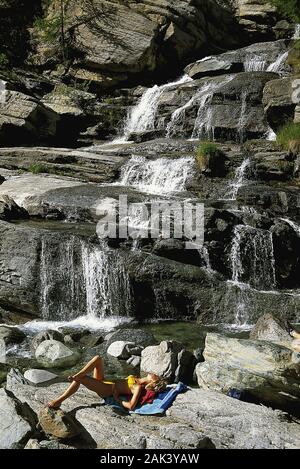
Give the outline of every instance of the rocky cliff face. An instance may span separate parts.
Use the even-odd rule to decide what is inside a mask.
[[[79,80],[90,80],[103,87],[124,83],[147,81],[151,79],[162,82],[182,70],[182,66],[199,57],[249,43],[252,39],[271,39],[275,37],[272,28],[278,19],[275,9],[262,0],[256,3],[223,1],[218,3],[212,0],[198,1],[182,1],[166,0],[137,2],[89,0],[69,0],[65,5],[63,16],[64,27],[63,38],[59,39],[62,30],[58,29],[55,41],[49,41],[44,31],[62,18],[60,2],[53,1],[44,12],[45,22],[33,29],[32,36],[36,51],[31,56],[31,60],[34,64],[48,68],[56,68],[63,55],[70,75]]]
[[[26,313],[46,319],[70,319],[85,314],[134,316],[138,318],[196,318],[201,322],[251,323],[266,311],[276,312],[292,320],[298,320],[300,279],[299,236],[299,150],[289,151],[271,141],[279,127],[287,121],[298,119],[298,107],[292,95],[297,67],[297,56],[292,38],[294,27],[280,17],[273,7],[262,1],[149,1],[144,2],[68,0],[62,9],[59,1],[43,2],[41,11],[32,10],[19,32],[32,38],[27,48],[26,69],[2,67],[0,74],[0,195],[1,235],[0,246],[0,304],[5,311]],[[150,203],[159,196],[182,203],[190,198],[205,205],[205,244],[198,249],[185,250],[185,239],[107,239],[103,246],[93,233],[100,214],[111,213],[123,193],[131,204]],[[195,157],[200,141],[215,141],[216,154],[199,162]],[[131,216],[132,229],[137,231],[141,222],[138,212]],[[19,247],[11,259],[14,243]]]

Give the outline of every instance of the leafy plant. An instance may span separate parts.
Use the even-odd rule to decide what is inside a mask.
[[[29,166],[28,171],[32,173],[33,174],[48,173],[49,171],[47,167],[47,166],[38,163],[34,163]]]
[[[300,123],[289,123],[287,124],[281,128],[277,134],[277,138],[276,140],[278,144],[282,147],[288,150],[291,143],[291,142],[296,141],[300,142]]]
[[[4,53],[0,53],[0,68],[5,68],[9,66],[9,60],[6,54]]]
[[[209,162],[209,158],[212,157],[217,157],[220,153],[220,151],[218,147],[215,143],[207,141],[208,142],[202,142],[199,146],[196,153],[196,161],[198,166],[201,171],[207,169]]]
[[[60,45],[60,49],[63,62],[65,63],[68,57],[68,46],[66,36],[66,23],[67,19],[66,15],[66,11],[70,0],[60,0],[58,10],[54,16],[37,17],[34,22],[34,26],[41,34],[42,40],[46,43],[56,42]],[[51,4],[52,0],[47,0],[43,7],[47,11]]]
[[[267,4],[268,3],[270,3],[277,7],[278,11],[284,16],[296,23],[300,23],[300,7],[299,0],[268,0]]]

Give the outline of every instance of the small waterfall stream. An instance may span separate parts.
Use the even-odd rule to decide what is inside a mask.
[[[296,223],[289,219],[285,218],[281,218],[281,220],[285,222],[292,227],[299,237],[300,237],[300,226],[296,224]]]
[[[247,159],[244,159],[241,165],[236,169],[233,181],[230,186],[230,189],[228,193],[225,197],[226,200],[236,200],[238,193],[239,189],[243,186],[246,179],[247,170],[250,168],[251,164],[251,159],[249,158],[245,158]]]
[[[296,24],[295,27],[294,36],[293,34],[293,39],[300,39],[300,24]]]
[[[0,104],[5,102],[6,96],[6,82],[4,80],[0,79]]]
[[[199,104],[197,115],[191,137],[193,139],[210,138],[214,140],[214,128],[212,124],[213,120],[213,113],[211,103],[215,92],[221,92],[223,86],[230,82],[235,77],[231,76],[227,76],[219,83],[210,83],[204,87],[201,91],[200,95]]]
[[[256,289],[266,290],[270,290],[274,289],[276,285],[275,270],[275,263],[273,247],[272,233],[266,230],[258,229],[252,227],[248,225],[237,225],[234,231],[234,235],[231,252],[232,274],[232,281],[236,283],[248,283]]]
[[[151,88],[147,89],[143,94],[137,105],[132,108],[129,112],[125,123],[123,140],[126,141],[131,133],[136,132],[142,132],[148,130],[153,130],[155,127],[155,120],[160,97],[165,90],[192,80],[188,75],[184,75],[183,77],[173,82],[162,85],[155,85]]]
[[[245,72],[265,71],[267,67],[267,54],[263,54],[259,55],[255,54],[249,54],[246,58],[245,62],[244,63],[244,68]]]
[[[84,316],[88,318],[103,318],[113,316],[130,316],[132,303],[129,279],[123,260],[116,251],[111,251],[105,245],[92,244],[85,240],[70,236],[59,243],[53,235],[47,235],[42,239],[40,267],[40,292],[42,316],[44,320],[56,320],[65,321]]]
[[[282,71],[283,66],[284,66],[289,54],[289,51],[286,51],[278,56],[278,57],[273,63],[269,65],[266,71],[271,72],[278,73]]]
[[[232,280],[228,282],[228,288],[227,293],[229,298],[233,296],[235,299],[235,325],[244,325],[248,323],[251,306],[251,299],[254,290],[273,293],[276,287],[275,262],[273,244],[272,233],[266,230],[258,229],[252,227],[248,225],[237,225],[234,230],[234,234],[232,244],[230,256],[232,271]]]
[[[134,187],[143,192],[146,192],[154,194],[168,194],[174,192],[184,191],[187,179],[193,171],[194,162],[194,158],[190,157],[184,157],[175,159],[169,158],[159,158],[154,160],[150,160],[141,156],[134,156],[122,167],[120,179],[118,185]]]

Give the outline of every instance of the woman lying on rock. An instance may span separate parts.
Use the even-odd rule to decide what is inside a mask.
[[[290,335],[295,339],[292,343],[292,346],[295,351],[300,353],[300,334],[293,330],[293,331],[290,332]]]
[[[59,409],[62,402],[74,394],[79,388],[81,384],[98,394],[101,398],[114,397],[116,401],[120,403],[125,408],[132,411],[138,404],[142,405],[146,403],[152,402],[156,394],[166,389],[166,381],[154,374],[149,374],[144,378],[139,378],[132,375],[125,379],[116,380],[115,382],[105,381],[104,372],[103,359],[99,356],[95,356],[83,369],[76,374],[67,378],[71,383],[65,392],[56,399],[48,403],[48,407],[52,409]],[[127,401],[119,399],[123,395],[129,395],[131,400]],[[86,376],[93,371],[93,377]]]

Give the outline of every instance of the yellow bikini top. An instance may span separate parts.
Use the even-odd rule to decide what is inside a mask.
[[[137,384],[137,378],[135,376],[131,375],[130,374],[127,378],[128,386],[130,389],[133,385]]]

